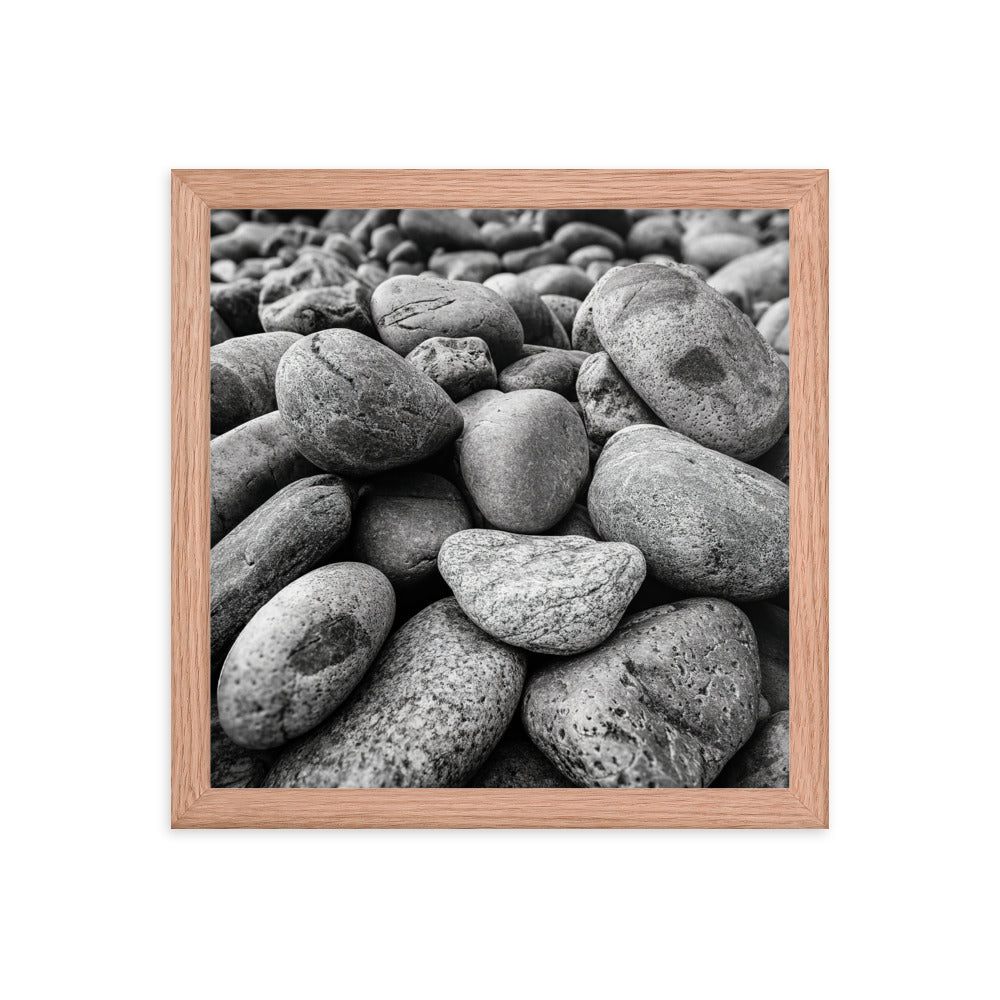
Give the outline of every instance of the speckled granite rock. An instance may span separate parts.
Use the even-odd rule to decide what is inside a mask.
[[[566,351],[553,350],[530,355],[514,362],[502,370],[497,381],[497,386],[503,393],[527,389],[544,389],[552,391],[570,399],[575,398],[577,373],[581,365]]]
[[[405,209],[400,212],[397,226],[407,238],[415,242],[428,251],[438,248],[449,250],[476,249],[483,246],[478,227],[474,222],[450,209]]]
[[[775,713],[760,723],[751,738],[730,761],[715,782],[715,787],[754,788],[789,788],[789,711],[781,711]]]
[[[594,328],[602,345],[629,384],[665,424],[706,446],[744,460],[751,460],[770,448],[788,425],[788,370],[742,312],[685,268],[674,265],[638,264],[606,277],[592,303]]]
[[[442,544],[451,534],[473,527],[470,513],[458,489],[442,477],[427,473],[406,471],[383,475],[370,483],[355,515],[352,536],[352,552],[356,558],[381,570],[396,587],[408,587],[421,583],[436,572],[438,553]]]
[[[766,697],[772,713],[789,709],[789,613],[787,609],[767,602],[746,604],[743,609],[750,619],[755,631],[760,658],[762,695]]]
[[[754,636],[748,620],[737,607],[719,599],[696,598],[642,612],[627,619],[612,637],[596,649],[567,661],[552,661],[529,677],[521,713],[528,736],[559,769],[576,783],[590,787],[703,787],[711,783],[729,758],[749,738],[757,722],[760,678]]]
[[[451,598],[436,602],[417,614],[393,635],[350,699],[329,721],[278,759],[264,783],[269,787],[454,787],[464,785],[483,763],[499,741],[515,713],[525,678],[525,655],[491,639],[469,621]]]
[[[540,537],[516,535],[501,531],[472,529],[451,535],[442,545],[438,559],[439,570],[470,620],[499,640],[533,652],[564,655],[578,653],[598,645],[613,631],[646,575],[643,555],[633,545],[598,542],[579,536]]]
[[[528,389],[479,400],[483,392],[462,402],[465,408],[465,427],[456,445],[462,477],[471,496],[489,523],[500,529],[525,533],[538,533],[547,530],[565,516],[589,470],[589,454],[583,422],[566,399],[548,390]]]
[[[559,536],[568,535],[576,535],[596,540],[600,540],[598,535],[591,521],[586,507],[575,503],[567,515],[550,530],[550,534]]]
[[[373,293],[371,303],[373,319],[381,339],[396,352],[406,355],[422,342],[433,337],[461,338],[475,336],[485,340],[498,369],[517,358],[523,342],[523,330],[515,312],[506,300],[487,286],[465,281],[450,281],[436,277],[401,275],[383,282]]]
[[[406,355],[407,361],[430,378],[445,390],[453,401],[457,402],[474,393],[497,386],[497,375],[487,343],[478,337],[453,338],[445,337],[433,337],[422,342]]]
[[[213,433],[221,434],[240,424],[276,409],[275,376],[279,362],[286,350],[300,339],[299,334],[288,332],[269,332],[231,339],[210,348],[210,388],[211,428]]]
[[[601,351],[591,355],[580,368],[576,383],[576,394],[582,407],[584,424],[589,438],[602,445],[616,432],[634,424],[647,424],[658,425],[662,423],[625,380],[605,352]]]
[[[237,635],[255,613],[276,593],[306,571],[346,539],[350,526],[353,495],[347,483],[338,476],[320,475],[293,482],[279,491],[226,535],[211,551],[210,599],[211,652],[213,664],[219,664]]]
[[[276,380],[278,407],[301,452],[319,468],[351,475],[367,475],[414,463],[438,451],[461,431],[463,418],[444,390],[389,348],[353,330],[329,330],[306,336],[281,359]]]
[[[239,634],[227,655],[218,683],[218,706],[222,726],[235,743],[257,749],[276,747],[304,733],[327,717],[344,701],[374,659],[389,633],[395,612],[395,595],[389,580],[376,569],[363,563],[339,562],[313,570],[284,587],[257,612]]]
[[[349,328],[373,337],[376,332],[370,316],[370,289],[359,281],[348,281],[345,285],[305,289],[259,308],[262,325],[265,330],[279,330],[292,331],[304,335],[331,328]]]
[[[220,721],[216,705],[213,701],[211,709],[210,738],[210,788],[259,788],[274,760],[274,751],[251,750],[234,743],[224,731]]]
[[[215,545],[229,531],[281,488],[298,479],[319,473],[318,469],[299,452],[292,436],[278,412],[272,412],[246,422],[215,438],[210,444],[210,511],[211,545]]]
[[[519,723],[515,721],[504,735],[499,744],[470,783],[468,787],[487,788],[547,788],[572,787],[572,783],[560,773],[550,761],[531,743]]]
[[[598,532],[604,539],[631,542],[644,553],[650,573],[665,583],[688,593],[710,594],[747,602],[774,596],[787,587],[789,552],[789,500],[787,487],[766,473],[706,448],[666,428],[638,425],[619,431],[606,444],[597,463],[588,496],[588,511]]]

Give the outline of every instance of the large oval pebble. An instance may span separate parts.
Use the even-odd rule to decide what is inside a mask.
[[[462,416],[444,390],[386,346],[352,330],[328,330],[303,338],[280,361],[276,381],[278,407],[301,452],[320,468],[349,475],[367,475],[410,464],[433,454],[454,438],[462,429]]]
[[[618,432],[606,444],[597,463],[587,500],[591,519],[603,539],[632,542],[644,553],[650,573],[662,582],[688,593],[711,594],[745,602],[775,596],[787,587],[789,560],[789,494],[786,486],[764,472],[708,449],[664,427],[636,425]]]
[[[259,749],[276,747],[314,727],[342,703],[374,659],[390,631],[395,611],[395,597],[391,584],[380,571],[362,563],[340,562],[313,570],[282,589],[254,615],[236,639],[227,656],[218,683],[218,704],[222,727],[238,745]]]

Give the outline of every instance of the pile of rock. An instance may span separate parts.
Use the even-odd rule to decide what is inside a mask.
[[[214,785],[290,787],[628,787],[779,786],[788,784],[788,216],[775,211],[334,209],[326,212],[213,211],[211,254],[211,645],[213,672],[212,772]]]

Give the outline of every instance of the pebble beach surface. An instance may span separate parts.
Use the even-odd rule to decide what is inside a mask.
[[[783,211],[591,209],[337,209],[301,211],[227,210],[211,212],[211,525],[212,785],[219,787],[788,787],[789,351],[788,213]]]

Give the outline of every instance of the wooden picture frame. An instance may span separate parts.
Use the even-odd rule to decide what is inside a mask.
[[[507,827],[822,828],[828,827],[828,172],[824,170],[310,170],[176,170],[172,172],[172,612],[172,745],[171,817],[173,828],[282,827]],[[790,787],[786,789],[397,789],[219,789],[210,787],[209,526],[209,213],[212,208],[419,207],[511,207],[777,208],[790,210],[791,390]]]

